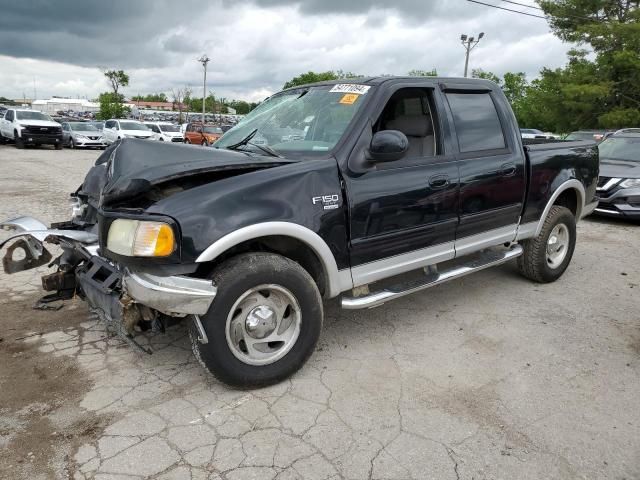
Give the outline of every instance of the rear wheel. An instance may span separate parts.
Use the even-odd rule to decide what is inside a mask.
[[[518,258],[518,268],[525,277],[540,283],[547,283],[555,281],[564,273],[570,262],[575,249],[576,237],[576,226],[575,217],[569,209],[559,206],[553,206],[544,222],[541,232],[537,237],[523,242],[524,254]]]
[[[231,385],[248,387],[273,384],[289,376],[299,369],[313,352],[321,331],[323,316],[322,301],[317,287],[311,276],[297,263],[280,255],[265,253],[250,253],[231,258],[217,268],[211,277],[219,290],[208,312],[200,318],[209,342],[205,344],[201,343],[195,323],[190,326],[190,335],[194,353],[202,365],[220,380]]]

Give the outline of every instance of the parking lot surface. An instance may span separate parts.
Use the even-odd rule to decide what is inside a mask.
[[[208,375],[192,356],[185,325],[170,328],[165,335],[140,335],[140,341],[153,347],[153,355],[140,355],[109,334],[80,301],[68,301],[60,311],[38,311],[31,308],[40,295],[38,270],[0,277],[0,478],[140,479],[435,479],[640,479],[640,226],[590,218],[579,224],[576,252],[567,273],[555,284],[537,285],[519,277],[514,264],[484,271],[368,311],[341,311],[335,301],[326,303],[326,324],[317,350],[300,373],[278,385],[258,390],[232,390]],[[0,145],[0,219],[26,214],[48,222],[68,219],[67,194],[76,189],[99,152],[39,149],[20,150]]]

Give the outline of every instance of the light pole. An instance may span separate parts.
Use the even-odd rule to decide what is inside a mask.
[[[197,60],[203,65],[204,71],[203,89],[202,110],[202,124],[205,125],[205,111],[206,89],[206,83],[207,65],[210,59],[205,53]]]
[[[462,34],[460,38],[462,44],[465,49],[466,53],[465,58],[464,77],[466,78],[468,75],[468,69],[469,59],[470,53],[484,36],[484,32],[481,32],[478,36],[477,40],[473,37],[469,37],[465,34]]]

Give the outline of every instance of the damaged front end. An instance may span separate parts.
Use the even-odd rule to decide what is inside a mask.
[[[99,255],[98,236],[91,231],[96,226],[82,225],[78,222],[67,222],[63,224],[53,224],[51,228],[31,217],[21,217],[0,223],[0,228],[13,232],[0,243],[0,248],[8,245],[3,261],[4,273],[11,274],[45,265],[56,268],[56,272],[42,276],[42,288],[49,293],[38,302],[43,306],[58,300],[70,299],[77,296],[87,301],[90,310],[106,323],[109,329],[138,350],[151,353],[134,340],[135,329],[163,331],[166,319],[193,315],[198,327],[198,316],[206,313],[217,291],[211,281],[181,276],[160,277],[146,273],[130,271]],[[57,244],[63,252],[52,261],[52,254],[45,248],[44,243]]]

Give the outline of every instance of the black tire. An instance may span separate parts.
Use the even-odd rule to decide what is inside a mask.
[[[290,376],[302,366],[313,352],[321,332],[323,319],[323,306],[321,297],[313,278],[297,263],[283,256],[267,253],[249,253],[239,255],[228,260],[215,269],[210,277],[218,288],[217,294],[208,312],[200,318],[208,338],[208,344],[202,344],[198,339],[198,330],[192,321],[189,331],[194,354],[201,364],[218,379],[229,385],[243,387],[257,387],[276,383]],[[237,302],[251,289],[263,285],[275,285],[286,290],[294,296],[300,311],[299,334],[286,354],[272,363],[264,365],[252,365],[238,358],[227,339],[227,326],[232,308],[237,311]]]
[[[75,143],[73,139],[74,138],[70,138],[69,143],[69,148],[71,149],[75,149],[76,147],[75,148]]]
[[[17,132],[14,133],[14,137],[15,147],[18,149],[23,149],[26,147],[22,138],[18,136]]]
[[[56,143],[54,146],[56,150],[61,150],[63,149],[63,145],[62,142],[58,142],[60,143]]]
[[[574,252],[576,240],[576,224],[575,217],[569,209],[559,206],[553,206],[544,222],[541,232],[537,237],[522,242],[524,253],[519,257],[517,262],[520,273],[531,280],[541,283],[549,283],[558,279],[568,267]],[[565,225],[569,236],[564,259],[558,265],[554,266],[548,261],[547,250],[549,239],[554,228],[559,225]]]

